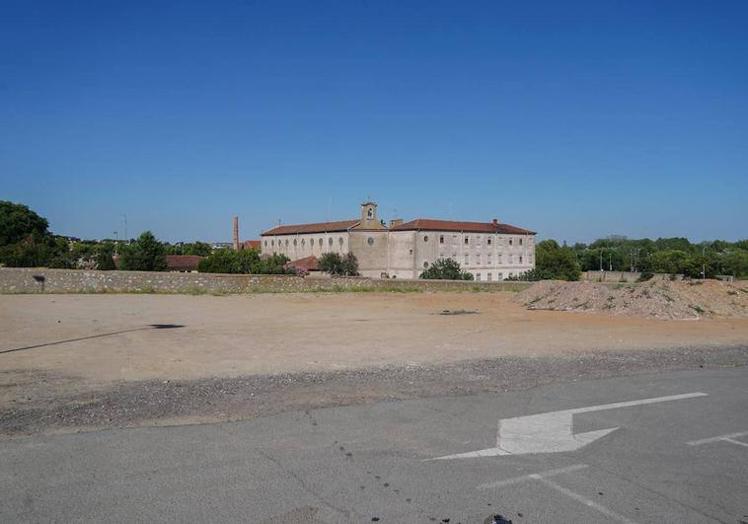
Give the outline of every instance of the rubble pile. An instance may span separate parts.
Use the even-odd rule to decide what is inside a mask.
[[[713,280],[672,281],[668,280],[652,280],[647,282],[608,284],[585,282],[541,281],[516,296],[515,300],[531,310],[546,310],[607,313],[613,315],[624,315],[658,319],[741,318],[748,318],[748,282],[725,282]]]

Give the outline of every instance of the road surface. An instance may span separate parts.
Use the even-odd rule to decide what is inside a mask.
[[[674,372],[563,383],[514,392],[391,402],[290,413],[243,422],[111,430],[86,433],[26,437],[0,442],[0,522],[82,521],[87,522],[275,522],[279,523],[398,522],[492,522],[497,513],[516,523],[578,523],[748,522],[748,367]],[[476,453],[499,448],[507,453]]]

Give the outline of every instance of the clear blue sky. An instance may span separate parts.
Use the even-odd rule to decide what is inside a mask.
[[[543,238],[583,242],[610,234],[737,239],[748,235],[748,2],[667,1],[511,2],[410,1],[269,2],[53,2],[4,0],[0,5],[0,198],[26,203],[49,219],[54,232],[90,238],[113,236],[126,212],[131,236],[148,228],[164,240],[230,240],[232,214],[239,214],[244,240],[275,224],[356,217],[362,199],[375,198],[383,216],[500,220],[537,230]]]

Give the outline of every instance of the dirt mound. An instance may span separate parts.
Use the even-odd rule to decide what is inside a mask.
[[[586,282],[541,281],[516,296],[515,300],[530,309],[541,310],[595,312],[660,319],[737,318],[748,318],[748,284],[739,282],[735,283],[707,280],[703,281],[653,281],[631,284],[605,284]]]

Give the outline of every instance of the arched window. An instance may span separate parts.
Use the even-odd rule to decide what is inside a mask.
[[[374,238],[372,237],[368,237],[367,242],[369,246],[372,246],[374,243]]]
[[[428,268],[429,264],[428,261],[424,261],[423,266],[424,268]]]
[[[314,239],[312,239],[314,238],[310,239],[310,245],[313,246],[314,246]]]
[[[423,238],[424,242],[427,242],[428,240],[428,235],[425,235]]]
[[[297,246],[297,239],[294,239],[293,241],[293,245],[296,246]]]
[[[318,244],[320,247],[320,249],[323,245],[323,239],[321,238],[318,239]]]
[[[334,238],[330,237],[328,239],[328,245],[331,246],[333,245],[333,239]]]

